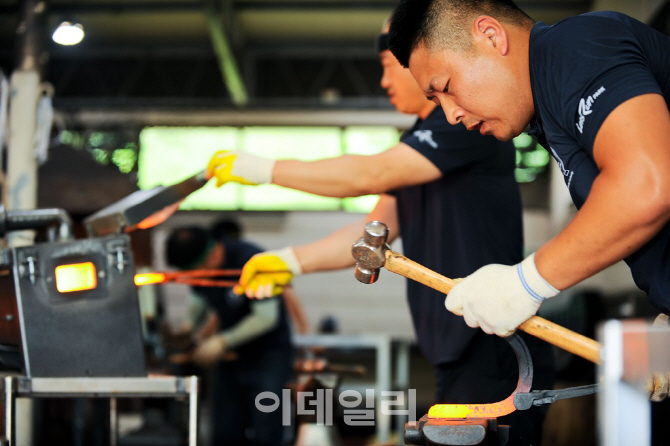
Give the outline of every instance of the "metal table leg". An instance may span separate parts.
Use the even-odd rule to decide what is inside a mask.
[[[16,439],[15,414],[17,397],[31,398],[48,397],[78,398],[82,397],[99,398],[109,398],[110,417],[109,422],[110,431],[109,440],[110,446],[118,446],[118,398],[184,398],[188,395],[189,410],[188,439],[189,446],[197,446],[197,431],[198,377],[170,377],[88,378],[80,377],[58,378],[36,378],[5,376],[3,382],[4,386],[5,412],[5,434],[8,441],[4,444],[0,438],[0,446],[16,446]]]
[[[14,446],[14,422],[13,418],[14,408],[14,380],[12,376],[4,376],[4,397],[5,411],[4,415],[5,437],[5,441],[8,446]]]
[[[198,399],[198,381],[196,377],[191,377],[188,379],[189,391],[188,389],[189,397],[189,446],[197,446],[198,419],[197,417]]]
[[[110,446],[117,446],[118,442],[118,425],[117,404],[117,400],[115,397],[111,397],[109,402],[110,418],[110,426],[109,424],[110,431],[109,433],[110,437],[109,442]]]

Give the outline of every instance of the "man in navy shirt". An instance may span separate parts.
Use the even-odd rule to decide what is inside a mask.
[[[215,366],[211,393],[212,409],[212,444],[224,444],[266,446],[281,445],[284,431],[281,410],[262,412],[255,405],[256,397],[263,392],[271,392],[279,397],[292,376],[293,350],[288,319],[282,296],[277,295],[263,301],[251,300],[242,295],[234,294],[231,287],[209,286],[193,286],[192,290],[217,317],[210,318],[197,317],[193,319],[206,321],[197,325],[195,340],[197,344],[193,354],[193,361],[202,367]],[[254,255],[262,251],[258,246],[243,240],[235,240],[219,234],[215,237],[210,231],[198,226],[185,226],[173,229],[166,243],[166,255],[168,263],[181,269],[239,269]]]
[[[513,144],[468,132],[463,126],[451,127],[446,121],[442,110],[424,97],[408,70],[402,68],[386,46],[386,33],[378,41],[380,58],[384,69],[381,83],[398,111],[418,116],[415,125],[403,134],[399,143],[380,154],[372,156],[347,156],[311,162],[292,160],[269,160],[237,152],[224,152],[214,155],[207,170],[220,182],[235,181],[247,184],[272,183],[326,196],[344,197],[381,193],[380,200],[372,212],[363,219],[312,243],[256,255],[245,266],[240,282],[249,297],[264,298],[277,292],[296,275],[354,266],[351,244],[361,236],[365,222],[376,220],[388,223],[391,241],[401,235],[405,255],[426,266],[449,277],[462,277],[491,262],[516,263],[523,257],[522,211],[519,189],[514,177],[515,151]],[[514,354],[505,341],[465,326],[463,319],[444,310],[442,293],[410,280],[407,284],[407,296],[417,340],[423,353],[433,366],[436,379],[436,403],[476,403],[497,402],[509,396],[517,385],[518,368]],[[537,407],[529,411],[518,411],[499,421],[512,426],[513,444],[539,444],[545,411]],[[524,334],[537,371],[536,388],[552,389],[554,368],[552,346]]]
[[[455,287],[447,297],[446,306],[452,312],[463,315],[469,326],[505,336],[536,312],[542,301],[623,259],[629,264],[636,284],[648,294],[650,302],[662,312],[670,313],[670,138],[670,38],[623,14],[612,12],[594,12],[564,20],[552,26],[533,21],[511,1],[401,0],[393,16],[388,40],[392,51],[404,66],[408,66],[425,95],[441,105],[449,122],[505,141],[521,133],[528,125],[559,165],[579,213],[558,235],[516,266],[496,264],[484,266]]]

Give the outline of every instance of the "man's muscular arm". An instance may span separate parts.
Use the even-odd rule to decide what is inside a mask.
[[[670,217],[670,114],[663,98],[657,94],[648,94],[630,99],[619,106],[607,117],[597,135],[594,147],[594,157],[601,172],[595,180],[587,200],[572,221],[553,239],[536,251],[535,259],[538,271],[550,284],[559,289],[565,289],[621,260],[637,250],[654,236],[667,222]]]
[[[274,184],[320,195],[335,197],[348,197],[382,193],[397,188],[426,183],[439,179],[442,174],[434,164],[414,149],[402,142],[380,154],[368,156],[358,155],[349,155],[316,161],[282,160],[277,161],[274,167],[272,180]]]
[[[619,106],[607,117],[596,137],[594,155],[600,171],[584,204],[573,220],[554,238],[516,266],[488,265],[479,269],[453,288],[446,300],[447,309],[463,316],[469,326],[482,328],[485,332],[507,337],[523,322],[533,315],[544,300],[619,261],[637,250],[661,230],[670,217],[670,115],[664,99],[658,95],[644,95],[629,100]]]

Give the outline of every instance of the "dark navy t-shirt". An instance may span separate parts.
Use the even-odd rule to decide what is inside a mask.
[[[397,207],[404,254],[411,259],[439,273],[452,278],[465,277],[484,265],[492,263],[514,264],[522,260],[523,251],[522,214],[519,189],[514,177],[515,151],[512,142],[501,142],[492,137],[483,137],[477,133],[468,131],[462,124],[453,126],[448,123],[442,109],[438,107],[424,120],[418,120],[413,127],[403,134],[401,141],[415,149],[433,163],[443,174],[442,179],[429,183],[400,189],[391,193],[397,197]],[[407,285],[408,301],[418,342],[425,355],[433,365],[458,360],[477,330],[469,328],[462,319],[444,308],[444,294],[409,279]]]
[[[205,299],[208,306],[216,311],[219,319],[219,330],[225,330],[231,328],[250,313],[252,304],[257,301],[250,299],[243,295],[237,295],[232,292],[232,288],[226,287],[193,287],[194,292]],[[285,348],[288,352],[291,348],[290,329],[285,308],[282,300],[279,321],[273,329],[234,349],[242,359],[255,357],[266,349],[278,349]],[[228,240],[223,240],[225,251],[224,263],[220,267],[224,269],[241,269],[252,256],[263,251],[257,246],[246,241]],[[283,300],[281,295],[271,298]]]
[[[567,19],[551,26],[538,22],[532,30],[529,51],[531,84],[536,114],[535,119],[531,124],[532,132],[557,161],[575,205],[579,208],[584,204],[599,170],[593,158],[594,141],[603,122],[614,109],[627,100],[640,95],[654,93],[663,95],[667,104],[670,100],[670,38],[623,14],[612,12],[595,12]],[[654,239],[626,259],[637,286],[648,293],[651,303],[665,313],[670,312],[670,224],[666,226]]]

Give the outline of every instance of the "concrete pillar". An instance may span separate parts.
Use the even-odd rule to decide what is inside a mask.
[[[23,0],[22,5],[22,16],[17,28],[17,61],[15,70],[10,77],[10,93],[8,119],[8,134],[6,175],[2,199],[5,208],[9,210],[20,210],[37,208],[37,164],[35,152],[37,113],[37,106],[41,91],[41,73],[46,60],[46,54],[43,49],[44,14],[46,10],[46,2],[39,0]],[[17,231],[7,234],[6,241],[11,246],[30,245],[35,237],[33,231]]]
[[[41,94],[41,74],[46,58],[42,43],[44,15],[47,2],[39,0],[22,0],[22,16],[17,29],[17,63],[14,71],[11,75],[9,84],[10,92],[8,116],[8,130],[6,175],[2,199],[5,208],[9,210],[33,209],[37,207],[37,163],[35,154],[37,110],[38,99]],[[29,446],[33,445],[33,403],[31,399],[21,398],[16,400],[16,434],[20,445]],[[31,245],[34,240],[34,231],[16,231],[7,234],[6,241],[9,246]]]

